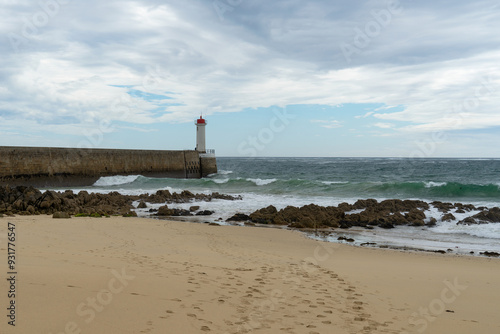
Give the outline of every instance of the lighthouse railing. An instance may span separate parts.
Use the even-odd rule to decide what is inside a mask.
[[[201,158],[202,157],[215,157],[215,149],[206,149],[206,151],[202,153],[199,154]]]

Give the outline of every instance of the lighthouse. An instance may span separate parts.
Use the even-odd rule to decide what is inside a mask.
[[[200,152],[201,153],[206,153],[205,129],[207,123],[205,119],[204,120],[202,116],[200,116],[200,118],[195,121],[196,129],[196,151]]]

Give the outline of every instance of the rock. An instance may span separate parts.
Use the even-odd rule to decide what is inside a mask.
[[[228,222],[233,221],[237,222],[246,221],[250,221],[250,217],[248,215],[240,213],[237,213],[231,217],[225,220]]]
[[[454,208],[454,205],[450,203],[444,203],[439,201],[435,201],[430,204],[432,205],[436,208],[441,212],[447,213],[448,212],[453,208]]]
[[[275,218],[278,212],[276,208],[272,205],[265,208],[263,208],[254,212],[250,214],[250,220],[255,223],[264,224],[273,224]]]
[[[368,242],[360,244],[362,246],[373,246],[377,245],[376,243]]]
[[[212,222],[207,225],[211,226],[220,226],[220,224],[213,222]]]
[[[339,223],[339,228],[344,229],[348,229],[352,227],[353,226],[351,222],[345,220],[341,220]]]
[[[26,209],[27,212],[31,215],[35,214],[35,210],[36,211],[33,205],[28,205],[28,207]]]
[[[143,194],[138,197],[146,202],[159,204],[160,203],[187,203],[195,200],[198,201],[204,201],[208,202],[213,199],[234,200],[240,200],[243,198],[240,196],[233,196],[222,194],[215,192],[209,195],[205,194],[194,194],[189,191],[183,191],[180,193],[171,193],[167,190],[159,190],[154,194],[149,195],[147,194]]]
[[[137,208],[143,209],[148,207],[147,206],[147,205],[145,201],[141,200],[138,205]]]
[[[426,217],[424,212],[418,209],[414,208],[412,208],[409,212],[405,214],[405,217],[410,224],[417,226],[421,226],[425,225],[424,220]]]
[[[134,211],[130,211],[125,213],[121,216],[126,217],[137,217],[137,213]]]
[[[488,210],[484,210],[481,212],[473,216],[472,217],[481,222],[492,223],[500,223],[500,208],[498,207],[494,207]]]
[[[172,216],[174,212],[171,208],[170,210],[167,205],[165,205],[160,207],[159,206],[157,213],[158,216]]]
[[[389,223],[384,223],[378,226],[385,229],[390,229],[395,228],[393,224]]]
[[[66,212],[56,212],[53,214],[53,218],[62,219],[68,219],[72,217]]]
[[[196,213],[196,216],[209,216],[213,214],[214,212],[215,211],[205,210],[201,210],[203,211],[198,211],[200,212]]]
[[[349,242],[351,243],[356,241],[355,240],[351,238],[341,237],[340,237],[336,240]]]
[[[189,211],[193,212],[199,210],[200,208],[200,206],[191,206],[189,209]]]
[[[276,215],[273,221],[274,224],[289,224],[290,227],[301,228],[339,227],[340,222],[345,219],[345,215],[343,211],[335,207],[324,207],[313,204],[309,204],[299,208],[289,206],[279,211]]]
[[[475,210],[476,210],[475,206],[471,204],[463,205],[465,204],[460,203],[456,203],[453,205],[457,208],[456,212],[459,213],[464,213],[465,211],[469,212]]]
[[[458,222],[457,225],[468,225],[477,224],[476,220],[475,219],[471,217],[468,217]]]
[[[485,256],[492,257],[499,257],[500,255],[500,253],[494,252],[484,251],[486,252],[480,252],[480,254]]]
[[[173,216],[191,216],[193,215],[189,210],[181,209],[174,209],[174,212]]]
[[[359,209],[365,209],[368,207],[378,204],[377,200],[373,199],[370,199],[362,200],[361,199],[357,201],[352,205],[352,209],[358,210]]]
[[[447,222],[456,220],[456,218],[453,214],[449,213],[446,214],[441,217],[441,221],[443,222]]]
[[[431,226],[436,226],[437,222],[437,220],[433,217],[431,217],[429,221],[426,225],[426,226],[433,227]]]
[[[338,208],[344,212],[348,212],[353,210],[353,206],[352,205],[345,202],[338,204]]]

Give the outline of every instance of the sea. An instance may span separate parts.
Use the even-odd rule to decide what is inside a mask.
[[[210,202],[175,204],[170,206],[187,209],[193,205],[200,205],[201,209],[215,211],[212,216],[203,218],[203,222],[209,221],[223,224],[226,219],[236,213],[249,214],[258,209],[272,205],[279,209],[289,206],[301,206],[313,203],[324,206],[335,206],[343,202],[353,203],[360,199],[403,199],[471,204],[477,207],[485,206],[489,208],[500,206],[500,159],[446,159],[425,158],[419,159],[389,158],[243,158],[219,157],[217,162],[219,172],[202,179],[151,178],[138,175],[101,177],[92,187],[72,189],[76,191],[83,190],[102,193],[117,191],[123,194],[134,194],[153,193],[162,188],[176,193],[185,190],[198,193],[209,193],[216,192],[242,196],[242,200],[233,201],[215,200]],[[459,221],[480,211],[461,214],[452,212],[457,219],[450,222],[441,222],[442,213],[435,209],[426,211],[427,220],[433,217],[439,222],[433,227],[417,227],[403,226],[388,230],[379,228],[372,230],[357,228],[332,230],[329,234],[310,234],[312,238],[335,242],[342,236],[354,239],[353,244],[359,246],[369,243],[370,247],[387,247],[410,250],[445,251],[452,253],[477,255],[481,252],[488,251],[500,252],[500,223],[473,225],[456,225]],[[137,209],[139,216],[149,216],[147,210]],[[155,209],[161,205],[149,205]]]

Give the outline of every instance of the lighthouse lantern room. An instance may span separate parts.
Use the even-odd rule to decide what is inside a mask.
[[[196,129],[196,151],[200,152],[201,153],[206,153],[205,134],[205,127],[207,123],[205,119],[204,120],[202,116],[200,116],[200,118],[195,121]]]

